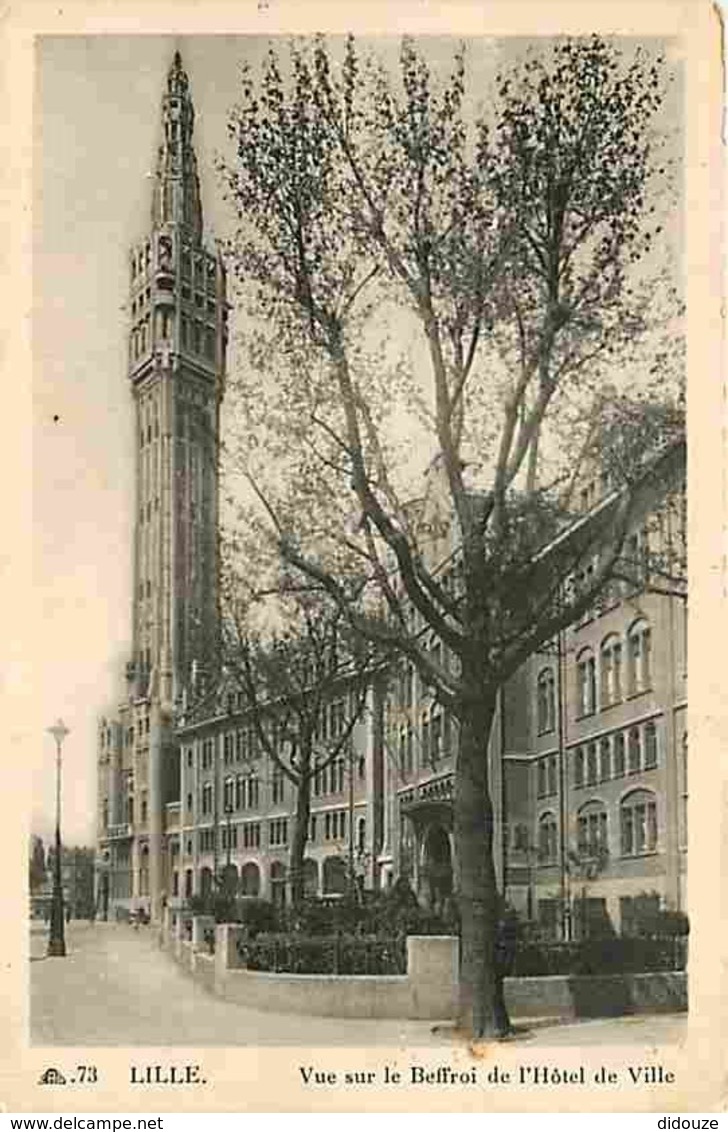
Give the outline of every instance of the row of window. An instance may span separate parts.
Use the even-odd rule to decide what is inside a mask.
[[[223,811],[228,812],[256,809],[260,806],[260,780],[256,774],[248,774],[226,779],[223,785]],[[315,796],[344,793],[346,777],[346,764],[344,759],[337,759],[315,775],[313,785],[313,792]],[[272,771],[270,782],[271,790],[270,799],[272,805],[280,805],[286,801],[286,780],[283,772],[277,765]],[[210,780],[202,784],[200,792],[200,812],[204,815],[212,815],[214,808],[214,785]],[[194,797],[192,792],[187,793],[187,810],[191,813],[194,808]],[[359,773],[362,778],[365,771],[364,758],[359,760]]]
[[[182,314],[180,326],[180,339],[182,348],[214,361],[216,332],[214,327]],[[145,315],[131,330],[131,354],[133,362],[143,356],[152,343],[152,321],[150,315]],[[156,331],[158,340],[168,340],[172,337],[173,318],[171,310],[162,307],[156,313]],[[148,432],[141,432],[141,442],[142,446],[151,439]],[[210,303],[210,314],[214,314],[215,310],[214,304]]]
[[[159,497],[155,496],[154,500],[150,499],[144,504],[143,502],[140,506],[139,515],[139,520],[142,524],[146,521],[147,523],[151,522],[152,514],[152,510],[159,511]]]
[[[585,646],[576,656],[576,712],[578,719],[619,703],[626,697],[630,697],[650,689],[652,676],[651,669],[652,642],[650,628],[646,621],[640,620],[631,627],[624,642],[617,634],[610,634],[602,643],[599,653],[599,665],[591,648]],[[537,728],[540,735],[556,729],[556,676],[552,667],[545,667],[538,673],[536,695]]]
[[[324,840],[338,840],[345,839],[347,834],[347,813],[344,809],[340,811],[329,811],[324,814]]]
[[[652,792],[640,789],[632,792],[622,799],[619,808],[620,852],[623,857],[640,855],[655,852],[658,842],[658,832],[656,800]],[[582,807],[577,816],[577,853],[588,860],[607,856],[609,850],[607,809],[599,802],[593,801]],[[558,858],[558,821],[554,813],[548,812],[539,818],[538,833],[538,854],[541,864],[554,864]]]
[[[220,845],[222,849],[258,849],[261,845],[261,822],[248,822],[240,824],[220,824]],[[322,831],[324,841],[345,840],[347,836],[347,810],[340,810],[311,815],[309,823],[308,842],[316,843],[318,831]],[[288,818],[272,818],[268,824],[269,846],[280,846],[288,844]],[[198,852],[215,852],[215,827],[209,827],[198,831]],[[364,852],[366,840],[366,818],[359,817],[356,826],[357,845],[360,852]],[[171,856],[176,859],[179,854],[179,842],[174,841],[170,848]],[[188,854],[192,852],[191,839],[187,845]]]
[[[323,822],[323,839],[326,841],[347,839],[347,810],[331,811],[311,815],[309,822],[308,839],[310,843],[316,843],[318,831],[322,828],[319,822]],[[356,844],[359,852],[364,852],[366,843],[366,821],[365,817],[358,817],[356,824]]]
[[[205,259],[200,256],[195,257],[194,262],[189,250],[183,247],[181,259],[182,276],[191,280],[194,267],[196,286],[204,286],[206,281],[208,287],[212,289],[215,285],[216,267],[214,259]]]
[[[260,745],[256,728],[252,724],[223,734],[222,757],[224,765],[230,765],[234,762],[242,763],[257,759],[260,753]],[[327,741],[339,739],[346,728],[346,705],[344,700],[332,702],[323,713],[314,738],[318,741]],[[201,770],[209,770],[213,765],[215,753],[215,739],[210,738],[203,740],[200,758]],[[342,787],[326,786],[325,767],[319,773],[319,793],[334,792]],[[186,763],[188,768],[193,768],[194,756],[192,747],[186,749]],[[358,761],[360,765],[359,776],[364,777],[364,760],[361,756]],[[340,771],[337,768],[334,779],[338,782]],[[344,759],[336,759],[335,764],[342,764]],[[271,741],[275,741],[275,734],[269,736]]]
[[[288,840],[288,818],[279,818],[269,821],[269,846],[279,846],[287,844]]]
[[[626,641],[626,675],[623,671],[623,642],[614,634],[607,638],[601,646],[598,681],[596,659],[590,648],[583,649],[577,656],[576,679],[577,715],[582,716],[592,714],[600,708],[604,709],[622,701],[625,696],[630,697],[651,689],[651,630],[645,621],[638,622],[629,632]]]
[[[346,769],[346,761],[342,758],[336,758],[323,768],[315,772],[313,783],[313,794],[317,797],[326,794],[335,794],[342,793],[345,787]]]
[[[159,420],[156,416],[145,425],[141,425],[139,435],[139,447],[143,448],[154,440],[159,439],[160,431]]]
[[[415,747],[419,747],[419,766],[435,769],[439,763],[450,756],[453,742],[453,734],[456,724],[445,712],[438,710],[434,712],[424,711],[421,716],[419,731],[410,722],[405,726],[400,727],[398,741],[398,763],[403,776],[407,776],[413,773],[417,761],[415,757]]]
[[[651,720],[642,725],[637,725],[601,738],[598,742],[591,742],[577,747],[573,753],[573,783],[575,787],[592,786],[597,782],[621,777],[627,774],[636,774],[656,768],[658,764],[658,743],[656,722]]]
[[[188,247],[183,247],[181,255],[181,268],[183,277],[190,280],[194,277],[194,281],[197,287],[214,290],[216,283],[216,260],[199,253],[193,256]],[[151,266],[152,250],[150,241],[146,241],[143,247],[131,255],[131,277],[133,281],[147,272]],[[159,234],[158,258],[161,266],[171,267],[173,258],[173,243],[168,233]],[[176,131],[177,123],[171,123],[171,128]]]
[[[257,862],[248,861],[239,869],[232,863],[226,880],[243,896],[259,896],[261,892],[262,872]],[[346,889],[346,871],[344,861],[338,856],[329,856],[323,860],[320,874],[323,892],[342,895]],[[281,904],[285,902],[285,888],[287,873],[286,865],[280,861],[272,861],[269,867],[270,895],[275,902]],[[308,858],[304,861],[303,874],[304,889],[310,896],[317,893],[319,881],[319,867],[316,861]],[[198,873],[199,886],[197,891],[203,895],[212,893],[214,881],[212,872],[208,866],[203,866]],[[187,899],[194,894],[194,870],[189,868],[184,871],[184,894]],[[180,893],[180,870],[174,869],[172,873],[172,894],[177,897]],[[130,882],[129,873],[120,875],[120,879]]]
[[[625,730],[604,736],[599,740],[577,746],[572,752],[573,786],[579,788],[656,768],[658,764],[658,739],[656,722],[651,720],[642,725],[635,725]],[[558,759],[556,754],[539,757],[536,763],[537,787],[537,796],[541,798],[556,795],[558,791]]]
[[[248,849],[259,849],[261,844],[261,822],[249,822],[241,825],[221,825],[220,830],[220,847],[224,850],[241,848]],[[215,827],[209,827],[198,831],[198,852],[203,853],[215,851]],[[171,856],[176,859],[179,854],[179,843],[175,842],[171,848]],[[281,843],[270,839],[270,844],[284,844],[287,838],[287,830]],[[187,848],[188,855],[192,854],[192,842],[188,839]],[[269,836],[273,837],[272,827],[277,823],[270,823],[271,829]]]
[[[136,253],[132,253],[131,260],[131,273],[132,279],[145,272],[149,268],[151,261],[151,245],[149,241]]]
[[[411,664],[405,664],[397,671],[394,687],[394,708],[395,716],[410,712],[414,705],[427,694],[429,687],[427,683]],[[434,665],[447,671],[451,666],[449,651],[439,639],[433,637],[428,645],[427,652]]]

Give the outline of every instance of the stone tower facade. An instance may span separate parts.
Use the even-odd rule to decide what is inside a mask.
[[[204,244],[200,187],[193,144],[194,112],[188,78],[177,52],[168,73],[162,103],[161,137],[154,180],[150,231],[130,252],[128,370],[135,421],[136,498],[132,616],[132,655],[126,667],[127,693],[116,720],[101,720],[99,732],[99,825],[100,863],[99,900],[102,907],[146,908],[156,919],[166,894],[166,869],[163,850],[165,805],[179,798],[179,757],[173,734],[174,710],[186,697],[199,695],[213,677],[218,649],[218,443],[220,408],[224,388],[227,335],[226,279],[222,259]]]

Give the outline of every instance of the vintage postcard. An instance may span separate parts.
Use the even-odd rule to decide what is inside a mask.
[[[726,676],[723,306],[722,25],[709,3],[363,5],[281,4],[138,5],[22,3],[5,14],[7,256],[5,658],[3,990],[8,1012],[0,1066],[0,1104],[9,1112],[378,1111],[722,1111],[726,1096]]]

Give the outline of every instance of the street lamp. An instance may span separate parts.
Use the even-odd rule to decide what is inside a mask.
[[[60,718],[53,726],[46,730],[53,735],[56,745],[56,816],[55,847],[50,929],[47,952],[48,957],[64,957],[66,953],[64,934],[64,915],[62,881],[62,852],[60,826],[61,816],[61,750],[63,741],[70,731]]]
[[[232,895],[231,870],[231,850],[232,846],[231,831],[231,822],[233,810],[232,803],[228,801],[225,806],[226,826],[226,845],[227,847],[224,889],[225,896],[229,897]]]

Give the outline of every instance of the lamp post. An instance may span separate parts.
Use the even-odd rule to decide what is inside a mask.
[[[231,831],[231,822],[233,810],[232,803],[228,801],[225,805],[226,827],[226,845],[227,847],[225,881],[224,888],[226,897],[231,895],[231,850],[232,846]]]
[[[66,953],[64,933],[64,916],[62,878],[62,851],[60,825],[61,819],[61,754],[62,744],[69,731],[60,718],[53,726],[46,730],[53,735],[56,745],[56,819],[52,901],[51,908],[50,929],[47,952],[48,957],[64,957]]]

